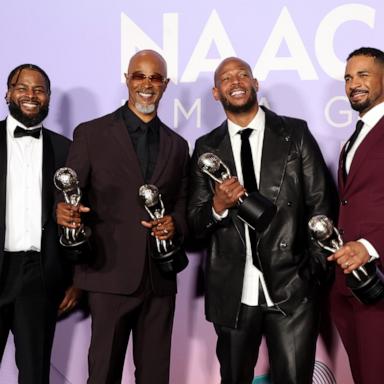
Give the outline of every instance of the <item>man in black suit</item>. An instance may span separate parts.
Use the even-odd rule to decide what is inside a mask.
[[[186,202],[189,156],[188,146],[185,140],[161,122],[157,115],[157,107],[168,83],[166,62],[157,52],[146,50],[137,53],[131,58],[126,76],[129,98],[125,105],[112,113],[81,125],[76,128],[67,164],[77,172],[84,198],[91,210],[85,217],[86,224],[92,229],[91,244],[93,251],[89,262],[78,267],[75,274],[75,284],[88,292],[89,302],[92,319],[92,335],[89,353],[89,384],[114,384],[121,381],[122,373],[128,340],[132,331],[136,382],[140,384],[169,384],[170,349],[176,290],[176,273],[162,273],[159,265],[151,255],[157,255],[151,239],[182,241],[186,233]],[[158,220],[151,220],[139,198],[139,187],[146,183],[157,186],[162,196],[165,209],[165,216]],[[62,202],[57,209],[58,224],[74,229],[80,222],[78,211]]]
[[[6,120],[0,121],[0,354],[2,358],[9,331],[13,332],[16,352],[16,362],[19,372],[18,382],[24,384],[49,384],[49,378],[51,350],[58,311],[68,310],[76,303],[76,291],[70,288],[64,298],[65,292],[71,281],[71,267],[60,254],[57,227],[54,218],[54,195],[53,176],[56,169],[64,165],[70,141],[64,137],[43,127],[42,123],[48,113],[50,96],[50,81],[46,73],[36,65],[24,64],[17,67],[9,74],[5,99],[9,107],[9,114]]]
[[[213,97],[222,103],[227,119],[221,126],[197,140],[193,157],[188,216],[191,227],[196,236],[210,241],[206,269],[206,318],[214,324],[218,338],[217,351],[223,384],[252,384],[262,334],[265,335],[268,348],[272,382],[288,384],[308,384],[312,382],[319,317],[319,303],[316,290],[314,272],[323,273],[326,261],[321,249],[311,244],[307,229],[307,223],[311,216],[318,214],[331,215],[328,173],[319,149],[304,120],[279,116],[266,108],[259,106],[257,100],[258,83],[247,63],[237,58],[227,58],[215,70]],[[260,193],[277,206],[277,212],[269,225],[264,231],[257,233],[237,217],[239,198],[244,198],[246,190],[250,193]],[[215,182],[201,170],[198,161],[201,155],[208,152],[216,154],[229,168],[233,176],[221,183]]]

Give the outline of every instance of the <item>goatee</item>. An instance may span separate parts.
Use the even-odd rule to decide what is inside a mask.
[[[37,125],[41,123],[47,116],[49,112],[49,107],[48,105],[41,107],[39,111],[36,115],[32,116],[25,115],[21,109],[15,102],[11,101],[10,101],[8,106],[10,114],[18,121],[27,127],[32,127]]]

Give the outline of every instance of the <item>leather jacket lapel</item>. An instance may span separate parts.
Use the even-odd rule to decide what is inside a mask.
[[[266,120],[263,145],[259,186],[259,190],[261,194],[275,203],[279,194],[283,180],[290,150],[292,142],[290,129],[284,124],[282,118],[264,108],[266,115]]]

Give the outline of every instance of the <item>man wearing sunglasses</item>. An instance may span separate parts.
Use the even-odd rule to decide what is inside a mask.
[[[67,164],[77,172],[84,198],[91,211],[83,218],[92,231],[91,244],[93,250],[89,263],[78,266],[75,276],[75,284],[88,292],[90,309],[92,317],[92,335],[89,353],[89,384],[120,383],[128,340],[131,332],[133,336],[133,353],[136,383],[147,384],[168,384],[171,336],[174,312],[176,287],[176,272],[164,273],[151,256],[151,243],[149,239],[153,236],[160,240],[176,240],[181,243],[186,233],[186,200],[189,153],[186,141],[162,123],[157,116],[158,105],[168,83],[166,62],[158,53],[148,50],[137,52],[131,59],[125,77],[130,97],[125,105],[109,115],[82,124],[76,128]],[[166,212],[162,219],[152,220],[138,198],[138,190],[144,184],[153,184],[159,188]],[[78,211],[63,202],[57,207],[57,218],[60,225],[75,229],[81,221]],[[79,211],[84,212],[89,210],[81,205]]]

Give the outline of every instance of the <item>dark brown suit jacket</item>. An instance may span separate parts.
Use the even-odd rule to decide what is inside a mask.
[[[75,285],[88,291],[121,294],[130,294],[135,292],[141,284],[144,273],[149,272],[154,292],[159,295],[176,293],[176,276],[163,276],[147,254],[149,231],[139,223],[150,218],[138,198],[139,187],[145,183],[136,154],[122,117],[122,107],[112,113],[97,119],[79,125],[74,132],[74,141],[70,149],[67,165],[77,172],[84,196],[83,200],[93,211],[87,215],[87,224],[92,230],[91,243],[93,251],[89,263],[78,267],[75,274]],[[167,214],[171,214],[176,222],[178,236],[182,238],[186,235],[187,227],[185,218],[189,155],[187,142],[161,122],[159,151],[156,167],[149,183],[158,186],[163,199]]]

